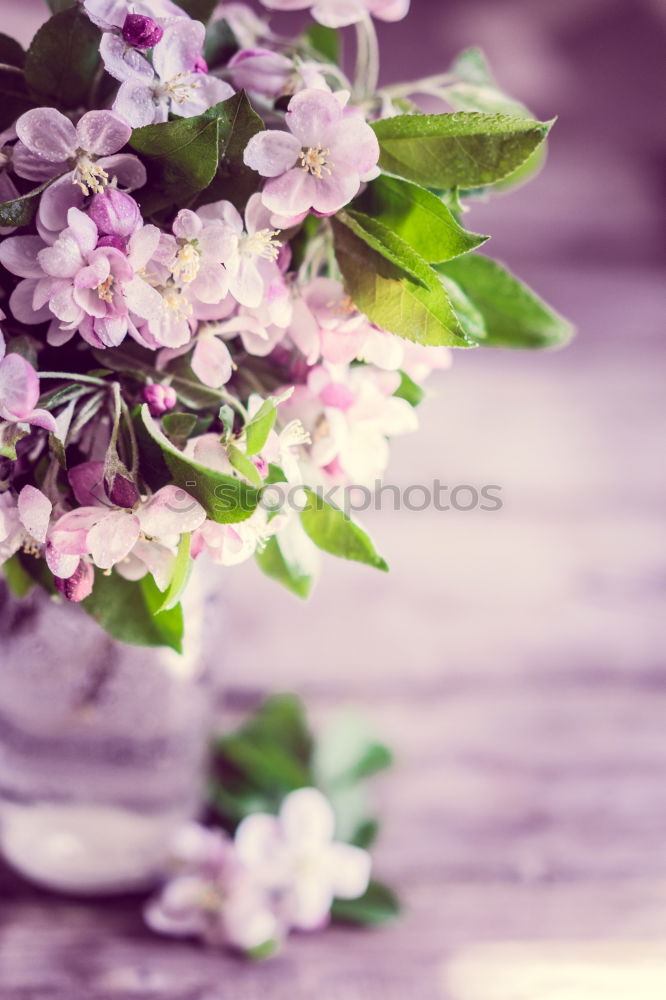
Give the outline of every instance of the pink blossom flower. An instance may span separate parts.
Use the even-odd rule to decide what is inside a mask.
[[[268,9],[283,11],[292,11],[310,8],[313,17],[320,23],[333,28],[343,27],[360,21],[369,14],[385,21],[397,21],[405,17],[409,10],[411,0],[261,0]]]
[[[388,463],[389,453],[387,438],[417,430],[418,422],[414,409],[404,400],[393,395],[400,382],[399,374],[362,366],[344,370],[338,366],[328,369],[325,365],[312,368],[305,386],[297,386],[293,395],[283,406],[283,419],[299,419],[310,434],[313,442],[309,450],[309,457],[314,467],[337,481],[371,485],[382,476]]]
[[[14,169],[19,176],[36,181],[42,181],[63,175],[44,191],[40,200],[39,219],[44,229],[58,233],[66,224],[67,212],[70,207],[82,207],[84,198],[93,193],[101,193],[113,178],[123,187],[129,190],[142,186],[146,180],[146,169],[136,155],[117,153],[130,139],[131,128],[112,111],[100,110],[90,111],[83,115],[76,126],[55,108],[37,108],[24,113],[17,121],[16,128],[20,142],[15,145],[13,156]]]
[[[116,27],[122,29],[129,14],[143,16],[160,21],[176,18],[187,18],[185,11],[170,0],[124,0],[83,0],[83,6],[90,19],[104,31],[109,31]]]
[[[62,516],[51,528],[47,550],[47,561],[54,574],[66,578],[71,574],[56,571],[51,562],[63,555],[89,556],[99,569],[108,570],[127,559],[139,547],[138,559],[143,563],[142,576],[149,568],[150,557],[142,546],[145,542],[156,543],[166,549],[174,547],[181,534],[195,530],[205,521],[205,512],[199,503],[178,487],[171,485],[163,487],[145,502],[140,502],[132,509],[114,507],[102,498],[104,487],[102,463],[91,462],[70,471],[70,477],[77,499],[91,501]],[[158,571],[164,565],[158,554],[155,564],[156,582],[164,588],[168,583]]]
[[[103,36],[100,50],[107,72],[122,83],[112,108],[134,128],[167,120],[170,112],[181,117],[191,117],[202,113],[213,105],[231,97],[234,91],[227,83],[206,73],[202,57],[205,29],[201,22],[181,18],[166,25],[162,39],[154,46],[152,64],[124,41],[119,35],[108,33]]]
[[[327,799],[316,788],[302,788],[288,794],[282,803],[278,817],[257,813],[247,816],[238,826],[234,842],[239,857],[253,873],[258,883],[277,896],[279,913],[288,927],[306,931],[319,929],[328,922],[332,903],[335,898],[354,899],[363,895],[369,883],[371,864],[370,855],[360,848],[334,840],[335,816]]]
[[[113,246],[99,246],[97,228],[93,220],[75,207],[68,211],[68,225],[52,246],[45,246],[38,236],[11,236],[0,245],[0,260],[7,269],[23,278],[10,297],[10,306],[16,319],[27,324],[39,323],[48,318],[56,318],[48,339],[53,343],[64,343],[77,330],[88,343],[99,348],[118,345],[134,325],[129,312],[145,318],[161,306],[161,297],[136,272],[140,271],[150,257],[159,239],[159,231],[154,226],[144,226],[130,237],[127,255]]]
[[[0,335],[0,419],[15,424],[26,424],[38,426],[52,432],[56,429],[54,417],[47,410],[35,408],[39,397],[39,378],[32,365],[20,355],[13,353],[5,355],[4,339]]]
[[[78,603],[86,599],[92,593],[94,582],[94,570],[92,565],[84,559],[81,559],[73,574],[66,579],[56,576],[55,581],[56,589],[68,602]]]
[[[332,215],[355,197],[362,182],[378,175],[379,146],[375,134],[359,113],[344,107],[348,95],[334,95],[325,91],[309,89],[298,93],[291,99],[286,117],[289,132],[270,130],[259,132],[250,139],[244,154],[245,163],[268,179],[263,190],[263,203],[270,211],[284,217],[296,217],[311,210],[323,215]]]
[[[280,273],[277,263],[280,245],[276,238],[278,234],[270,225],[270,214],[263,204],[261,195],[253,194],[248,201],[244,222],[235,207],[229,201],[222,201],[202,207],[198,213],[201,218],[211,223],[224,226],[227,236],[227,243],[224,249],[224,259],[229,291],[240,304],[253,308],[259,307],[264,298],[266,286],[272,281],[281,282]]]
[[[267,894],[256,884],[251,871],[240,861],[231,839],[221,831],[207,829],[197,824],[191,824],[179,833],[172,848],[171,866],[175,874],[167,880],[159,894],[149,902],[144,912],[147,924],[153,931],[178,937],[197,937],[214,946],[225,945],[248,953],[270,943],[277,944],[282,931]]]
[[[242,89],[274,99],[286,95],[291,95],[304,88],[328,90],[321,63],[296,61],[279,52],[261,47],[242,49],[233,56],[228,65],[234,86],[238,89]]]

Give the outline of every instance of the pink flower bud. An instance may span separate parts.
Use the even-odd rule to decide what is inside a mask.
[[[139,493],[135,484],[130,480],[120,474],[116,474],[114,478],[113,483],[108,495],[113,504],[117,506],[129,509],[133,508],[139,499]]]
[[[112,187],[108,187],[103,193],[94,195],[88,210],[88,214],[97,227],[100,234],[123,237],[129,237],[141,223],[141,213],[137,202],[129,195]]]
[[[59,593],[69,601],[76,603],[85,600],[92,592],[94,580],[94,570],[92,565],[82,559],[79,563],[77,568],[72,576],[66,579],[55,577],[55,584]]]
[[[155,383],[145,386],[143,393],[143,398],[148,405],[152,416],[158,417],[170,410],[176,405],[177,399],[176,393],[172,386]]]
[[[125,254],[127,249],[126,241],[123,237],[115,235],[106,235],[101,237],[100,237],[97,243],[97,247],[111,247],[116,249]]]
[[[151,17],[130,13],[125,18],[122,30],[123,39],[131,47],[144,51],[154,47],[163,37],[163,30]]]

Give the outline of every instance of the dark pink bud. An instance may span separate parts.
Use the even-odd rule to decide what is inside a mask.
[[[123,39],[129,46],[144,51],[153,47],[163,38],[163,29],[150,17],[132,13],[126,16],[122,30]]]
[[[94,580],[94,570],[92,565],[84,560],[80,560],[77,568],[72,576],[66,579],[55,577],[55,584],[59,593],[69,601],[76,603],[85,600],[92,592]]]
[[[203,56],[199,56],[196,60],[193,67],[193,73],[200,73],[204,74],[208,73],[208,65],[206,61]]]
[[[157,417],[172,409],[176,405],[177,399],[176,393],[172,386],[155,383],[145,386],[143,393],[143,398],[148,405],[152,416]]]
[[[100,234],[123,237],[129,237],[141,223],[141,213],[137,202],[129,195],[113,187],[107,187],[103,193],[94,195],[88,210],[89,215],[97,227]]]
[[[126,241],[121,236],[113,235],[106,235],[101,237],[100,237],[97,243],[97,247],[112,247],[124,254],[126,253],[127,247]]]
[[[115,506],[132,509],[139,500],[139,493],[135,484],[130,480],[117,473],[113,480],[113,484],[108,494],[111,501]]]

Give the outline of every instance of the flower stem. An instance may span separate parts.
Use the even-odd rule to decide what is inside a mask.
[[[356,25],[357,55],[356,70],[354,88],[354,99],[358,102],[363,102],[376,92],[379,78],[379,46],[375,26],[370,14],[366,14]]]
[[[66,381],[72,381],[95,385],[109,389],[109,383],[97,377],[65,372],[38,372],[39,379],[56,379]]]

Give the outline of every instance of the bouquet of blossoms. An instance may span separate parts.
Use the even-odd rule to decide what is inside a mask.
[[[317,571],[317,549],[386,570],[369,537],[327,495],[331,485],[374,484],[386,468],[389,438],[415,430],[422,383],[432,370],[449,365],[449,347],[555,345],[570,334],[567,324],[503,267],[476,250],[487,240],[463,227],[464,200],[521,182],[539,167],[549,127],[498,88],[479,50],[468,50],[441,76],[397,86],[378,87],[378,49],[373,17],[392,22],[406,15],[410,0],[262,0],[271,10],[311,10],[315,23],[297,38],[284,38],[243,4],[199,0],[49,0],[53,13],[25,52],[15,40],[0,34],[0,326],[0,565],[19,594],[35,582],[82,606],[116,637],[134,643],[180,646],[183,624],[180,598],[193,562],[204,555],[227,567],[254,556],[263,571],[304,597]],[[355,26],[356,70],[348,70],[341,43],[346,25]],[[423,115],[412,100],[422,93],[443,110]]]

